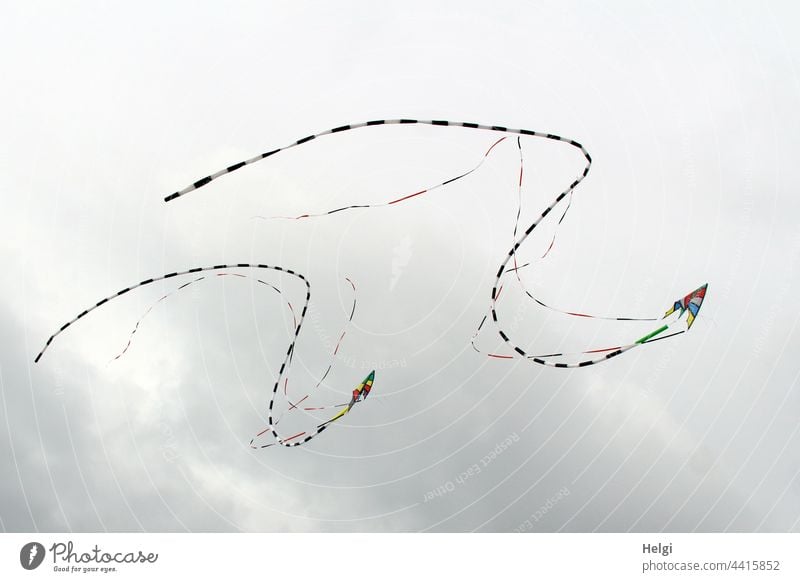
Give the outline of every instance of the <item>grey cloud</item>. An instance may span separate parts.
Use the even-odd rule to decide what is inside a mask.
[[[488,12],[475,2],[390,12],[353,5],[336,12],[264,5],[192,10],[191,33],[175,35],[188,24],[180,7],[158,15],[103,6],[67,11],[54,4],[13,7],[2,45],[10,87],[1,99],[0,189],[3,193],[0,354],[2,377],[0,524],[5,530],[290,531],[797,531],[800,518],[796,416],[798,243],[796,228],[797,43],[785,27],[797,9],[789,3],[758,7],[733,2],[726,11],[677,5],[664,15],[657,6],[519,5],[513,13]],[[710,295],[692,332],[598,367],[570,372],[480,358],[467,343],[488,304],[493,275],[511,242],[518,164],[516,145],[507,139],[475,176],[405,205],[311,221],[261,221],[252,216],[292,215],[354,202],[387,200],[457,174],[476,162],[495,136],[430,128],[378,128],[317,140],[165,206],[161,197],[216,169],[329,126],[394,115],[471,120],[557,132],[585,143],[595,162],[547,259],[521,272],[525,284],[559,307],[595,312],[659,314],[673,300],[707,280]],[[318,401],[334,403],[372,368],[378,369],[371,399],[307,448],[251,452],[246,443],[264,424],[269,391],[292,332],[288,311],[276,294],[248,280],[208,279],[153,309],[124,359],[107,364],[126,342],[135,320],[171,286],[155,286],[110,304],[59,337],[40,365],[31,359],[54,328],[98,299],[143,278],[190,266],[243,261],[287,265],[310,276],[313,304],[297,350],[290,383],[300,392],[324,371],[350,306],[348,275],[358,284],[358,311]],[[631,328],[566,322],[523,303],[521,293],[510,286],[500,312],[516,339],[533,349],[576,348],[629,337]],[[532,220],[581,167],[564,149],[524,140],[526,183],[522,220]],[[303,301],[300,287],[289,278],[272,277],[295,307]],[[534,260],[550,241],[547,231],[523,250]],[[486,350],[501,345],[490,331],[478,339]]]

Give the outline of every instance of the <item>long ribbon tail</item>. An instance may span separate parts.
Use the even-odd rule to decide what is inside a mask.
[[[360,209],[370,209],[390,206],[408,201],[419,196],[431,193],[431,192],[468,176],[477,171],[484,163],[496,146],[507,138],[503,137],[493,143],[483,155],[478,163],[470,169],[464,172],[430,187],[415,192],[410,194],[403,195],[392,200],[380,203],[368,204],[355,204],[317,213],[309,213],[296,216],[274,216],[270,217],[258,216],[253,218],[264,220],[297,220],[323,217],[342,212]]]

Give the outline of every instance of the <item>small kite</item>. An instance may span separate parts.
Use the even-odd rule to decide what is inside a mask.
[[[375,371],[373,370],[364,380],[362,383],[353,390],[350,402],[346,404],[342,410],[329,420],[317,426],[320,429],[337,420],[349,412],[356,403],[366,399],[369,394],[373,384],[375,376]]]
[[[701,306],[705,297],[706,291],[708,285],[705,284],[674,303],[673,307],[666,312],[664,318],[679,310],[679,317],[681,317],[685,311],[689,311],[687,318],[687,329],[691,328],[692,325],[699,312]]]
[[[277,445],[292,446],[298,446],[310,440],[323,431],[332,423],[336,422],[351,410],[355,404],[365,399],[371,390],[375,375],[374,369],[364,380],[361,384],[354,389],[350,403],[339,405],[342,409],[331,418],[317,426],[316,430],[310,433],[303,431],[289,437],[281,438],[275,429],[277,421],[274,426],[270,424],[267,429],[265,429],[256,435],[257,438],[270,431],[274,437],[276,442],[258,446],[255,445],[255,438],[251,440],[250,447],[255,449],[260,448],[266,448]],[[321,408],[309,408],[304,410],[320,410],[327,407]],[[305,437],[301,440],[297,440],[301,437]]]
[[[557,308],[540,299],[527,289],[520,276],[520,271],[531,266],[530,261],[520,265],[517,260],[520,249],[534,230],[557,207],[563,207],[555,229],[561,226],[571,206],[574,190],[587,177],[593,161],[585,147],[576,141],[553,134],[524,129],[512,129],[503,126],[441,120],[402,119],[378,120],[341,126],[312,135],[231,165],[205,177],[166,197],[165,201],[170,202],[204,186],[221,177],[289,149],[297,147],[324,136],[370,127],[397,125],[424,125],[465,129],[505,134],[490,145],[475,165],[455,176],[414,192],[395,196],[385,202],[353,204],[318,213],[309,212],[295,216],[270,218],[299,220],[331,215],[343,212],[390,206],[410,201],[469,176],[480,168],[485,161],[509,135],[515,135],[519,156],[518,206],[510,250],[500,260],[490,296],[489,307],[472,338],[472,347],[478,352],[492,358],[509,359],[520,357],[537,364],[559,368],[579,368],[606,361],[634,348],[684,333],[693,325],[706,294],[707,284],[675,302],[662,318],[616,317],[594,315]],[[373,386],[375,374],[373,370],[354,390],[349,403],[333,406],[299,407],[314,391],[296,400],[290,398],[287,390],[289,369],[311,298],[311,285],[305,276],[287,268],[262,264],[238,263],[193,268],[147,279],[103,299],[79,314],[51,335],[35,359],[37,363],[53,340],[67,328],[102,305],[137,288],[176,277],[211,271],[223,276],[237,269],[277,271],[298,278],[306,287],[305,302],[298,317],[291,304],[287,301],[293,320],[293,335],[279,370],[268,405],[268,426],[255,437],[270,433],[275,442],[257,446],[254,439],[250,441],[251,448],[264,448],[277,445],[292,447],[306,443],[351,411],[356,404],[365,400]],[[502,328],[497,306],[508,275],[512,275],[525,294],[540,306],[567,316],[628,322],[643,321],[658,321],[677,313],[677,317],[646,335],[627,344],[586,350],[577,354],[557,353],[534,355],[513,341]],[[535,220],[526,227],[520,225],[523,191],[523,161],[522,138],[538,138],[562,143],[577,149],[585,161],[582,170],[574,180],[556,195]],[[282,385],[282,394],[289,406],[287,413],[295,411],[306,414],[331,408],[341,408],[332,418],[317,425],[315,430],[282,437],[276,429],[281,419],[275,417],[274,406]],[[508,349],[506,354],[482,352],[476,345],[476,339],[490,320]],[[665,334],[687,311],[686,328]],[[117,358],[125,353],[144,316],[141,317],[130,336],[128,343]],[[318,388],[328,375],[333,364],[332,360],[314,388]],[[207,278],[201,276],[177,288],[173,293]],[[556,241],[554,236],[539,261],[548,256]],[[343,330],[331,356],[335,358],[345,334]],[[282,294],[281,289],[258,278],[261,283]],[[352,320],[355,310],[355,297],[347,324]],[[355,284],[347,279],[355,292]],[[169,292],[159,302],[169,297]]]

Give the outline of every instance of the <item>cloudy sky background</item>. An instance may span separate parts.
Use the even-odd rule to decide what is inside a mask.
[[[709,4],[516,2],[493,8],[479,2],[307,5],[279,2],[137,4],[28,2],[7,6],[0,48],[5,89],[0,96],[0,190],[3,199],[0,286],[0,528],[6,531],[795,531],[800,529],[800,426],[798,300],[800,281],[796,153],[799,147],[797,7],[790,2]],[[571,371],[485,359],[468,342],[488,305],[494,273],[511,243],[519,156],[511,139],[500,144],[478,173],[449,187],[399,206],[298,222],[254,219],[392,199],[456,175],[475,164],[497,136],[459,128],[375,127],[321,139],[239,172],[168,205],[162,197],[224,166],[342,123],[397,117],[463,120],[557,133],[583,142],[595,161],[548,258],[523,271],[525,283],[547,302],[568,310],[657,317],[678,297],[708,281],[708,299],[691,333],[640,349],[601,366]],[[152,310],[125,357],[112,363],[141,314],[172,285],[155,285],[110,304],[61,335],[39,365],[32,360],[52,331],[98,299],[155,274],[225,262],[273,263],[305,273],[312,283],[312,307],[297,347],[291,382],[300,393],[323,372],[350,308],[349,276],[358,286],[358,311],[318,403],[337,403],[373,368],[378,369],[372,397],[308,447],[252,452],[246,444],[263,425],[270,389],[291,336],[288,313],[278,294],[249,280],[220,278],[190,287]],[[574,322],[535,308],[510,286],[498,311],[512,337],[535,352],[598,347],[639,337],[653,326]],[[522,222],[530,222],[583,167],[572,147],[523,140],[526,178]],[[536,260],[550,241],[548,229],[522,248],[521,259]],[[269,277],[296,306],[304,297],[296,279]],[[500,346],[491,330],[478,338],[485,350]]]

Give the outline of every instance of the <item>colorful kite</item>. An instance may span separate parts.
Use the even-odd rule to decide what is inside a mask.
[[[207,185],[218,178],[286,150],[309,142],[323,136],[372,126],[421,124],[434,126],[462,128],[515,135],[520,160],[518,194],[519,203],[513,234],[513,244],[499,265],[490,296],[489,307],[472,338],[472,345],[475,350],[491,358],[510,359],[520,357],[537,364],[559,368],[584,367],[606,361],[636,347],[685,333],[694,323],[705,296],[707,284],[676,302],[663,318],[676,314],[674,319],[642,337],[623,345],[591,349],[576,353],[552,353],[536,356],[516,343],[502,329],[496,308],[508,275],[512,274],[525,294],[542,307],[572,317],[603,319],[623,322],[640,321],[656,321],[661,318],[644,318],[599,316],[558,309],[535,297],[525,286],[518,273],[532,263],[517,264],[517,256],[520,248],[539,224],[559,205],[565,206],[556,226],[560,226],[571,206],[573,192],[589,173],[593,161],[585,147],[576,141],[553,134],[493,125],[437,120],[396,119],[371,121],[342,126],[300,139],[283,147],[268,151],[209,175],[166,197],[165,201],[169,202]],[[246,275],[228,272],[235,269],[248,269],[277,271],[298,278],[306,287],[306,297],[299,319],[287,301],[294,323],[293,336],[279,370],[268,405],[268,426],[255,437],[270,434],[275,441],[257,446],[254,439],[249,443],[252,448],[264,448],[277,445],[292,447],[306,443],[351,411],[356,404],[365,400],[373,386],[375,375],[374,370],[355,388],[348,403],[334,406],[300,407],[312,392],[293,402],[288,395],[288,373],[295,347],[309,305],[311,285],[305,276],[286,268],[261,264],[240,263],[195,268],[145,280],[101,300],[66,323],[49,338],[35,360],[39,360],[55,338],[78,320],[109,301],[140,287],[171,278],[203,272],[218,271],[217,275]],[[536,219],[523,230],[520,226],[523,184],[523,162],[522,137],[532,137],[565,143],[579,150],[586,162],[579,175],[555,197]],[[320,424],[311,432],[301,432],[284,438],[276,430],[281,419],[274,416],[274,407],[281,383],[289,408],[287,412],[298,411],[305,413],[339,407],[335,415]],[[350,205],[323,212],[303,214],[287,218],[298,220],[403,203],[464,178],[477,171],[498,145],[506,139],[505,135],[492,143],[475,165],[462,173],[429,187],[379,203]],[[489,318],[509,351],[504,354],[482,352],[475,344]],[[667,333],[687,310],[686,328]],[[117,358],[125,353],[142,320],[152,310],[152,305],[136,324],[127,344]],[[355,284],[347,278],[354,291],[353,307],[347,323],[351,322],[355,311]],[[331,358],[336,356],[345,334],[343,329]],[[325,380],[333,364],[332,359],[315,388]],[[201,276],[177,288],[174,292],[205,279]],[[542,257],[546,257],[555,244],[555,234]],[[257,278],[257,282],[283,293],[273,285]],[[172,295],[166,294],[157,303]]]
[[[352,395],[350,402],[346,404],[342,410],[329,420],[317,426],[320,430],[327,425],[337,420],[349,412],[355,404],[363,400],[368,396],[373,384],[375,375],[374,369],[364,380],[361,384],[354,389]]]
[[[684,311],[689,311],[687,318],[687,329],[691,328],[694,321],[698,314],[706,293],[707,284],[704,285],[687,295],[682,299],[675,302],[672,308],[667,311],[664,316],[665,318],[679,310],[679,317],[683,315]]]

